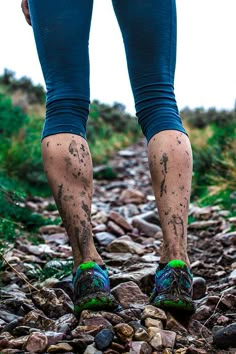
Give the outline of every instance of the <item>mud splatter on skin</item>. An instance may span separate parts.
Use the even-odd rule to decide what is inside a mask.
[[[184,225],[183,220],[180,216],[176,215],[172,215],[172,217],[168,223],[168,225],[172,224],[173,226],[175,236],[178,237],[184,238]]]
[[[171,208],[170,208],[164,212],[165,215],[169,215],[169,214],[171,210]]]
[[[82,208],[84,211],[86,215],[88,221],[90,222],[91,218],[90,212],[90,208],[83,202],[85,201],[82,201]]]
[[[85,148],[83,144],[81,144],[80,149],[84,152],[85,152]]]
[[[47,147],[48,148],[50,144],[49,140],[46,145]]]
[[[70,158],[69,157],[65,157],[64,160],[66,164],[66,168],[67,174],[69,169],[72,165],[72,163]]]
[[[179,188],[182,192],[185,188],[185,186],[182,186]]]
[[[153,155],[153,160],[152,158],[149,164],[149,168],[152,175],[153,171],[154,173],[154,169],[156,165],[156,155]]]
[[[164,166],[163,167],[162,171],[163,177],[163,179],[161,183],[160,190],[160,197],[162,197],[164,193],[167,193],[166,178],[167,173],[167,169],[168,155],[165,153],[163,153],[160,161],[160,165]]]
[[[63,201],[68,202],[73,200],[74,199],[73,195],[66,195],[63,197]]]
[[[77,156],[78,158],[79,154],[79,153],[75,139],[74,141],[73,139],[69,146],[69,150],[70,154],[71,154],[75,157]]]
[[[85,191],[88,189],[89,189],[90,185],[90,183],[83,175],[81,178],[81,182],[83,183]]]
[[[178,145],[179,144],[181,144],[181,141],[179,137],[176,137]]]
[[[58,186],[57,199],[57,203],[59,211],[59,212],[62,218],[62,204],[63,188],[63,184],[61,184]]]
[[[88,244],[88,242],[90,235],[90,230],[88,226],[86,226],[86,222],[84,220],[80,222],[82,226],[81,236],[81,240],[82,244]]]

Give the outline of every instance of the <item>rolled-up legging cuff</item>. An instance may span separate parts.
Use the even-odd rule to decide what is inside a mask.
[[[41,138],[43,139],[47,136],[53,135],[61,133],[67,133],[79,135],[86,139],[86,126],[88,118],[89,110],[89,101],[85,100],[79,99],[64,98],[53,101],[47,103],[46,108],[46,116]]]

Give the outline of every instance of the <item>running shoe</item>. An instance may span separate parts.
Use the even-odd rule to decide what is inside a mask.
[[[194,308],[194,303],[192,299],[192,289],[193,277],[187,265],[183,261],[179,260],[172,260],[162,269],[157,269],[155,277],[155,287],[152,294],[150,298],[150,303],[157,307],[165,309],[173,310],[177,310],[193,313],[195,309]]]
[[[113,310],[117,308],[118,304],[114,297],[110,293],[110,285],[109,280],[108,273],[106,269],[104,269],[94,262],[87,262],[82,264],[78,267],[76,272],[73,278],[74,292],[74,311],[76,315],[79,315],[82,311],[86,309],[97,310]]]

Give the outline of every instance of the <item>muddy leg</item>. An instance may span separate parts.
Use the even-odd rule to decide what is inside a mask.
[[[96,250],[93,240],[91,224],[91,214],[92,182],[92,164],[91,157],[87,143],[84,138],[72,134],[64,133],[49,136],[43,139],[42,146],[42,150],[44,167],[48,180],[51,189],[59,211],[69,237],[72,248],[74,260],[74,272],[80,263],[90,261],[94,261],[101,265],[103,262]]]
[[[161,132],[153,136],[148,145],[148,155],[153,187],[157,205],[160,217],[163,234],[163,245],[161,257],[161,262],[165,263],[173,259],[179,259],[184,261],[189,264],[187,252],[187,225],[192,173],[192,152],[188,137],[184,134],[178,131],[169,130]]]

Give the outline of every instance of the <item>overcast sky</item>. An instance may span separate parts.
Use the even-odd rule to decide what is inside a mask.
[[[187,106],[192,108],[201,106],[222,108],[233,109],[236,96],[236,26],[235,16],[236,12],[236,0],[177,0],[178,24],[178,45],[175,87],[176,97],[180,108]],[[92,23],[90,42],[91,81],[91,99],[96,99],[107,103],[120,102],[126,105],[128,111],[134,114],[134,105],[128,77],[122,40],[112,7],[111,0],[95,0]],[[1,35],[0,72],[5,68],[15,71],[18,77],[26,75],[32,79],[34,83],[44,83],[35,48],[31,27],[27,25],[21,12],[20,0],[0,0],[0,31]]]

